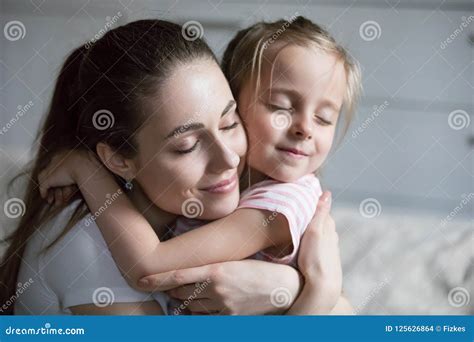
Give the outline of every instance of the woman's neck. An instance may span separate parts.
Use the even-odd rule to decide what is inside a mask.
[[[132,191],[128,193],[130,199],[137,209],[145,218],[148,221],[155,231],[160,239],[167,233],[167,226],[171,224],[177,217],[177,215],[167,212],[158,207],[151,201],[138,184],[134,181],[134,186]]]
[[[255,184],[270,178],[268,176],[253,168],[249,167],[247,167],[241,177],[240,186],[240,191],[244,191],[247,188]]]

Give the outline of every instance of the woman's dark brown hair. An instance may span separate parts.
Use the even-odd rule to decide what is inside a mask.
[[[138,145],[134,135],[152,114],[157,114],[149,99],[156,96],[161,85],[177,65],[190,63],[198,59],[216,60],[212,51],[202,39],[191,39],[182,33],[182,26],[162,20],[140,20],[114,29],[92,44],[87,44],[74,50],[65,61],[57,80],[49,110],[38,136],[40,143],[36,156],[27,170],[14,178],[10,185],[19,177],[29,176],[24,199],[26,209],[16,230],[4,241],[9,244],[0,266],[0,305],[16,300],[17,278],[25,245],[36,230],[40,229],[64,208],[53,208],[40,197],[37,179],[39,172],[45,168],[56,153],[65,149],[85,149],[95,152],[98,142],[106,143],[117,152],[128,158],[132,158],[138,151]],[[78,192],[73,213],[65,226],[62,236],[71,228],[88,212],[87,207]],[[13,305],[9,305],[8,310],[0,310],[4,314],[13,314]]]

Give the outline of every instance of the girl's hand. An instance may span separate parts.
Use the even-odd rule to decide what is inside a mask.
[[[342,291],[342,269],[339,250],[338,235],[335,229],[335,223],[330,215],[331,203],[331,193],[326,191],[320,198],[315,216],[308,227],[302,238],[299,252],[298,261],[299,268],[305,279],[305,286],[302,293],[314,299],[319,312],[328,314],[338,301]],[[299,306],[298,300],[295,306]]]
[[[289,266],[248,259],[247,260],[226,262],[152,275],[141,279],[138,283],[140,290],[149,291],[162,291],[171,290],[167,293],[172,297],[189,302],[187,308],[194,314],[254,315],[271,314],[281,314],[289,308],[300,291],[301,281],[298,271]],[[280,301],[276,306],[271,294],[278,288],[284,288],[286,297],[284,301]]]
[[[89,152],[73,150],[66,150],[55,155],[45,169],[40,172],[38,177],[40,194],[42,198],[46,200],[51,204],[60,205],[66,203],[77,193],[79,181],[85,167],[100,167],[100,163],[93,160],[95,159]]]

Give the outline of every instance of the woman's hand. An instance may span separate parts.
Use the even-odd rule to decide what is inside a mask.
[[[341,295],[342,287],[342,271],[338,240],[338,235],[335,229],[335,221],[330,217],[331,201],[331,193],[326,191],[319,200],[315,216],[308,227],[302,238],[299,253],[298,260],[299,270],[303,274],[305,282],[304,288],[301,294],[289,312],[291,314],[329,314],[339,300]]]
[[[40,194],[43,199],[56,206],[66,203],[71,199],[74,194],[78,192],[78,185],[81,179],[80,177],[94,172],[94,170],[98,170],[103,167],[90,152],[74,150],[65,150],[53,156],[51,161],[46,168],[39,173],[38,177]]]
[[[168,291],[169,296],[188,302],[187,308],[194,314],[260,315],[265,314],[278,314],[284,312],[293,304],[293,299],[297,298],[301,285],[301,281],[298,271],[289,266],[248,259],[247,260],[226,262],[152,275],[144,278],[138,284],[141,290],[150,291]],[[274,294],[277,289],[285,289],[284,296],[277,299]]]

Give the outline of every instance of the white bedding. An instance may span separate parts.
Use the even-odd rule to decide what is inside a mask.
[[[335,208],[333,212],[340,238],[340,245],[344,271],[344,289],[359,314],[387,314],[391,315],[418,314],[474,314],[473,298],[474,292],[473,262],[474,258],[473,224],[467,219],[454,219],[446,224],[428,212],[406,213],[399,209],[384,209],[378,217],[372,218],[361,217],[358,208]]]

